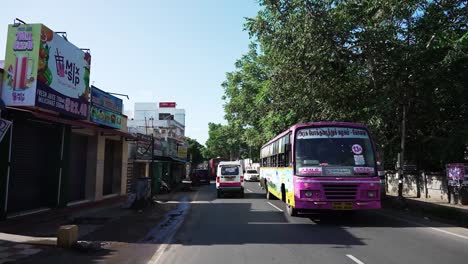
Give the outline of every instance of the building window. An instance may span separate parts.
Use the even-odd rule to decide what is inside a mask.
[[[159,116],[159,120],[174,120],[174,116],[168,113],[160,113]]]

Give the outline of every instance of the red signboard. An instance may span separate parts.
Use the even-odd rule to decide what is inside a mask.
[[[174,102],[160,102],[159,105],[160,108],[174,108],[176,107],[176,103]]]

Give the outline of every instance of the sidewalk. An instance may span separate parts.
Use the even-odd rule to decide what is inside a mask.
[[[157,245],[150,245],[136,244],[163,218],[166,213],[175,208],[177,204],[154,204],[147,207],[142,212],[132,209],[124,209],[120,206],[125,203],[126,199],[118,199],[114,201],[86,208],[60,209],[44,213],[39,216],[33,215],[19,219],[11,219],[0,223],[0,242],[8,244],[4,248],[10,252],[2,253],[2,245],[0,245],[0,264],[9,261],[17,261],[21,263],[94,263],[105,262],[119,255],[135,255],[135,251],[139,252],[142,257],[153,253]],[[79,232],[78,245],[72,249],[64,249],[56,247],[56,241],[55,234],[59,226],[66,224],[78,224]],[[175,196],[186,195],[177,188],[170,193],[157,196],[161,200],[172,200]],[[20,255],[21,251],[30,255]],[[43,241],[47,242],[45,247]]]
[[[85,215],[101,214],[113,217],[127,213],[120,209],[120,204],[127,198],[123,197],[118,197],[94,203],[80,205],[80,206],[57,209],[44,212],[12,218],[0,222],[0,264],[16,261],[29,258],[39,253],[45,252],[57,246],[56,232],[60,225],[68,224],[77,219]],[[95,230],[99,226],[79,226],[79,235],[82,236]]]
[[[405,199],[401,202],[397,196],[387,194],[386,197],[388,199],[383,200],[384,207],[401,210],[404,210],[417,215],[428,218],[464,227],[468,227],[468,206],[458,205],[447,203],[448,202],[432,201],[424,198],[408,197],[404,197]]]

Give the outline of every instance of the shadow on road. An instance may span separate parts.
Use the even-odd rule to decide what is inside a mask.
[[[173,243],[187,245],[206,245],[229,244],[335,244],[347,246],[350,245],[365,245],[362,240],[353,236],[343,228],[337,226],[327,227],[305,223],[303,224],[290,224],[284,213],[280,212],[251,210],[251,203],[230,203],[228,204],[198,204],[192,205],[192,215],[179,232]]]

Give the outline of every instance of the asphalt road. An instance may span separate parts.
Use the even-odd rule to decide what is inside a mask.
[[[257,183],[246,183],[246,198],[231,198],[217,199],[214,185],[200,187],[198,191],[191,196],[191,201],[184,218],[174,233],[168,236],[148,263],[219,264],[266,263],[299,264],[312,263],[419,263],[468,263],[468,233],[466,229],[452,227],[428,220],[410,217],[404,214],[387,210],[360,212],[354,216],[340,215],[304,215],[300,217],[290,217],[286,215],[282,201],[267,201]],[[175,203],[179,201],[168,201]]]

